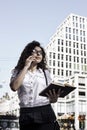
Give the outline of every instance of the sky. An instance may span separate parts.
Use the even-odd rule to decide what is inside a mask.
[[[19,57],[26,44],[34,40],[41,42],[42,46],[45,47],[49,42],[50,37],[54,34],[57,28],[64,20],[68,15],[72,13],[83,16],[87,17],[87,0],[0,0],[0,96],[2,96],[6,93],[4,92],[9,92],[9,94],[12,94],[12,91],[10,90],[9,83],[11,75],[11,71],[16,65]]]

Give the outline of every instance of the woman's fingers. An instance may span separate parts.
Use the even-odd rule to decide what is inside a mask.
[[[59,91],[57,94],[54,88],[53,90],[49,90],[49,93],[46,93],[47,97],[48,97],[51,103],[55,103],[57,100],[59,96]]]

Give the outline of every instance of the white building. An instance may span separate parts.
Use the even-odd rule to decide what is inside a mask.
[[[72,82],[72,84],[78,88],[63,99],[58,100],[57,106],[56,104],[55,107],[55,112],[58,113],[74,113],[75,117],[75,125],[77,130],[81,127],[80,120],[79,122],[78,118],[80,115],[84,115],[86,116],[85,125],[86,130],[87,128],[87,87],[87,46],[87,18],[85,17],[73,14],[70,14],[57,29],[54,35],[51,37],[49,42],[47,46],[46,47],[47,56],[48,60],[48,65],[50,69],[51,75],[53,79],[63,79],[60,81],[66,81],[67,78],[68,80],[68,82]]]

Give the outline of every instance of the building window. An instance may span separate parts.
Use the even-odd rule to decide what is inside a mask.
[[[71,76],[72,75],[72,71],[69,71],[69,75]]]
[[[58,67],[60,67],[60,61],[58,61]]]
[[[61,45],[63,45],[63,40],[61,40]]]
[[[69,61],[71,61],[71,56],[69,56]]]
[[[71,28],[69,28],[69,33],[71,33]]]
[[[50,67],[52,64],[50,63],[52,63],[50,59],[49,62]]]
[[[84,64],[86,64],[86,58],[84,58]]]
[[[73,34],[75,34],[75,29],[73,29]]]
[[[76,27],[78,27],[78,23],[76,23]]]
[[[53,53],[53,59],[55,59],[55,53]]]
[[[71,68],[71,63],[69,63],[69,68]]]
[[[55,68],[53,68],[53,75],[55,75]]]
[[[68,27],[66,27],[66,32],[68,32]]]
[[[68,39],[68,34],[66,32],[66,39]]]
[[[75,35],[73,35],[73,40],[75,40]]]
[[[68,70],[66,70],[66,76],[68,76]]]
[[[84,36],[83,41],[84,43],[86,41]]]
[[[61,47],[61,52],[63,52],[63,47]]]
[[[81,63],[83,63],[83,58],[81,58]]]
[[[86,51],[84,51],[84,56],[86,56]]]
[[[66,53],[68,53],[68,48],[66,48]]]
[[[79,61],[79,57],[77,57],[77,64]]]
[[[76,33],[78,36],[78,29],[76,29]]]
[[[60,59],[60,54],[58,54],[58,59]]]
[[[85,31],[83,31],[83,36],[85,36]]]
[[[85,96],[86,95],[85,92],[79,91],[79,96]]]
[[[66,46],[68,46],[68,41],[66,41]]]
[[[77,50],[77,55],[79,55],[79,50]]]
[[[64,73],[64,70],[61,70],[61,74],[63,77]]]
[[[68,62],[66,62],[66,68],[68,68]]]
[[[84,44],[84,50],[86,50],[86,44]]]
[[[61,62],[61,67],[63,67],[63,62]]]
[[[71,39],[71,34],[69,34],[69,39]]]
[[[60,69],[58,69],[58,75],[60,75]]]
[[[58,45],[60,45],[60,39],[58,39]]]
[[[69,48],[69,53],[71,53],[71,48]]]
[[[71,47],[71,41],[69,41],[69,47]]]
[[[50,51],[49,56],[49,58],[52,58],[52,53]]]
[[[83,51],[81,51],[81,56],[83,56]]]
[[[53,60],[53,66],[55,66],[55,60]]]
[[[60,52],[60,46],[58,46],[58,52]]]
[[[73,54],[75,54],[75,49],[73,49]]]
[[[76,62],[76,57],[74,55],[74,62]]]
[[[64,58],[64,55],[62,53],[61,55],[61,60],[65,59]]]
[[[76,36],[76,41],[78,41],[78,36]]]
[[[66,61],[68,61],[68,55],[66,55]]]

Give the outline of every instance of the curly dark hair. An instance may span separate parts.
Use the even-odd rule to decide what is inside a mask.
[[[32,50],[37,46],[41,48],[42,52],[42,60],[39,64],[38,62],[37,68],[39,68],[43,69],[43,70],[47,68],[46,66],[47,64],[46,59],[46,55],[44,50],[43,47],[42,48],[39,42],[34,40],[34,41],[31,42],[27,44],[22,52],[17,64],[15,67],[15,69],[16,69],[20,72],[23,68],[25,64],[26,59],[32,54]]]

